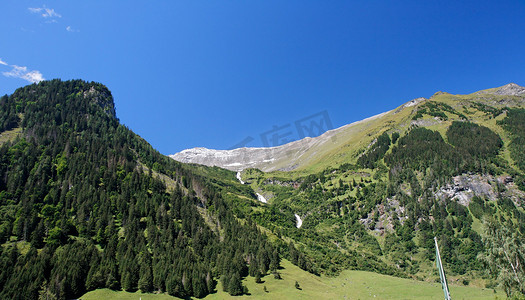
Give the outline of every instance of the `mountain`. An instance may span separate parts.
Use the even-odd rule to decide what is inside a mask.
[[[308,137],[276,147],[256,148],[241,148],[230,150],[216,150],[199,147],[185,150],[169,156],[176,160],[185,163],[193,163],[211,166],[217,166],[235,171],[239,171],[250,168],[256,168],[266,172],[276,171],[309,170],[321,170],[331,165],[354,161],[357,152],[362,151],[378,136],[377,132],[382,131],[387,125],[392,130],[402,131],[413,125],[419,126],[433,123],[437,124],[445,120],[412,120],[413,114],[429,102],[441,102],[454,106],[462,106],[459,102],[469,101],[499,107],[521,107],[525,103],[521,100],[525,93],[525,88],[515,84],[511,83],[501,87],[481,91],[468,95],[451,95],[447,93],[439,92],[429,99],[421,97],[410,101],[393,110],[328,131],[317,137],[312,138]],[[515,96],[518,100],[510,100],[507,96]]]
[[[241,148],[230,150],[216,150],[199,147],[185,150],[169,156],[172,158],[183,163],[193,163],[211,166],[217,166],[235,171],[240,171],[250,168],[256,168],[265,171],[290,171],[299,168],[304,165],[317,161],[329,151],[339,147],[343,147],[342,138],[361,131],[370,126],[369,124],[375,120],[379,119],[387,113],[383,113],[336,129],[330,130],[319,136],[314,138],[308,137],[276,147],[256,148]]]
[[[273,148],[247,148],[223,151],[196,149],[185,150],[171,157],[187,162],[221,166],[238,172],[238,178],[266,200],[263,209],[254,210],[251,215],[256,222],[278,235],[292,239],[311,261],[315,268],[326,274],[336,274],[345,269],[365,269],[377,272],[428,280],[435,279],[433,236],[438,238],[447,275],[455,282],[473,283],[488,287],[501,286],[510,295],[525,292],[525,252],[523,248],[525,228],[525,88],[514,83],[461,96],[438,91],[430,98],[417,98],[383,114],[330,131],[316,138],[309,138]]]
[[[468,95],[455,95],[439,92],[428,99],[419,98],[384,114],[331,131],[320,137],[300,141],[269,150],[275,157],[244,151],[244,162],[224,158],[222,164],[247,164],[241,172],[195,164],[185,164],[162,155],[118,120],[110,91],[101,83],[52,80],[30,85],[0,98],[0,295],[4,299],[75,299],[89,291],[104,288],[120,291],[166,294],[182,298],[201,297],[215,293],[219,287],[231,295],[249,294],[247,281],[261,282],[265,276],[281,277],[281,266],[290,262],[311,275],[292,272],[301,278],[316,276],[335,276],[346,270],[360,270],[431,282],[436,282],[434,236],[438,239],[446,275],[453,284],[502,289],[510,296],[524,294],[525,236],[525,116],[523,88],[513,84]],[[300,296],[271,290],[273,298]],[[253,161],[264,163],[262,172]]]
[[[0,245],[0,299],[72,299],[98,287],[118,290],[166,293],[183,298],[192,296],[201,297],[214,292],[219,277],[225,290],[232,295],[247,293],[240,278],[276,272],[280,259],[279,243],[272,243],[243,213],[243,205],[235,204],[253,196],[251,189],[240,185],[231,172],[218,169],[186,166],[160,154],[145,141],[119,122],[110,91],[102,83],[52,80],[30,85],[0,98]]]

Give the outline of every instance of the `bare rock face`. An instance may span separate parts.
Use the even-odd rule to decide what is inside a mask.
[[[497,88],[476,92],[479,94],[492,94],[496,95],[513,96],[520,96],[525,94],[525,87],[520,86],[514,83],[510,83],[508,84]]]
[[[369,213],[366,218],[359,219],[359,222],[366,227],[374,230],[378,234],[382,236],[387,232],[394,232],[394,222],[398,222],[403,225],[407,218],[408,220],[408,216],[404,216],[405,211],[405,207],[401,205],[399,201],[395,198],[385,198],[384,201],[376,206],[377,210],[378,211]],[[374,214],[378,214],[377,222],[374,223]]]
[[[92,86],[87,90],[83,90],[83,96],[85,99],[89,99],[95,104],[99,106],[103,109],[105,113],[114,118],[116,118],[116,112],[114,103],[113,98],[110,91],[104,86]]]
[[[468,206],[473,196],[477,196],[486,198],[492,200],[496,200],[496,194],[491,183],[494,183],[494,179],[490,176],[486,177],[478,175],[469,175],[465,174],[463,175],[453,177],[452,183],[448,184],[440,189],[436,195],[440,198],[448,198],[456,201],[465,206]]]
[[[401,111],[405,108],[415,106],[424,101],[427,100],[427,99],[423,97],[419,97],[419,98],[414,99],[406,103],[400,107],[394,112],[397,113]]]
[[[185,163],[195,163],[210,166],[217,166],[236,171],[240,171],[246,168],[256,168],[263,164],[272,162],[275,158],[272,158],[277,150],[273,148],[240,148],[232,150],[214,150],[200,147],[198,148],[187,149],[169,156],[178,161]]]
[[[477,175],[464,174],[453,177],[452,182],[442,187],[436,194],[437,197],[442,199],[446,198],[457,201],[459,203],[465,206],[469,205],[472,198],[476,196],[492,201],[496,201],[500,192],[502,197],[510,198],[517,206],[523,206],[523,199],[524,193],[517,188],[510,176],[504,176],[496,178],[490,175]]]
[[[216,166],[235,171],[240,171],[250,168],[256,168],[264,171],[285,170],[292,170],[298,165],[294,162],[311,147],[314,140],[311,138],[307,138],[277,147],[257,148],[247,148],[247,147],[230,150],[218,150],[203,148],[197,148],[187,149],[169,156],[178,161],[185,163],[195,163],[210,166]]]
[[[510,83],[495,90],[494,94],[499,95],[503,95],[518,96],[524,94],[525,94],[525,87],[520,86],[514,83]]]
[[[410,123],[412,126],[425,127],[426,127],[438,124],[444,122],[437,117],[432,118],[434,119],[420,119],[411,121]]]

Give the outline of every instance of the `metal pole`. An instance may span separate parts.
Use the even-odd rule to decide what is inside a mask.
[[[436,263],[439,273],[443,291],[444,292],[445,300],[451,300],[451,299],[444,271],[442,265],[436,236],[434,238],[436,250]]]

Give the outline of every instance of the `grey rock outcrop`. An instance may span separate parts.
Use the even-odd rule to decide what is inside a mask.
[[[419,97],[419,98],[414,99],[404,104],[397,109],[396,109],[395,113],[397,113],[408,107],[416,106],[417,105],[426,100],[428,100],[427,99],[423,97]]]
[[[465,206],[468,206],[473,196],[477,196],[486,198],[492,200],[496,200],[496,193],[494,192],[494,188],[490,183],[494,184],[494,180],[491,176],[469,175],[466,174],[453,177],[452,182],[441,188],[436,195],[440,198],[448,198],[456,201]]]
[[[495,201],[499,196],[511,199],[517,206],[524,206],[525,193],[518,189],[510,176],[495,177],[491,175],[479,175],[463,174],[452,178],[452,182],[440,188],[440,189],[436,194],[437,197],[442,199],[446,198],[457,201],[464,206],[468,206],[472,198],[476,196],[486,199],[490,201]]]
[[[524,95],[525,93],[525,87],[520,86],[514,83],[510,83],[508,84],[497,88],[476,92],[479,94],[491,94],[498,95],[517,96]]]

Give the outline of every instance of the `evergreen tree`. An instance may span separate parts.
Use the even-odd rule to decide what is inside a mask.
[[[244,292],[244,288],[243,288],[241,279],[240,275],[236,272],[234,272],[231,278],[228,283],[228,287],[227,290],[229,294],[233,296],[242,295]]]

